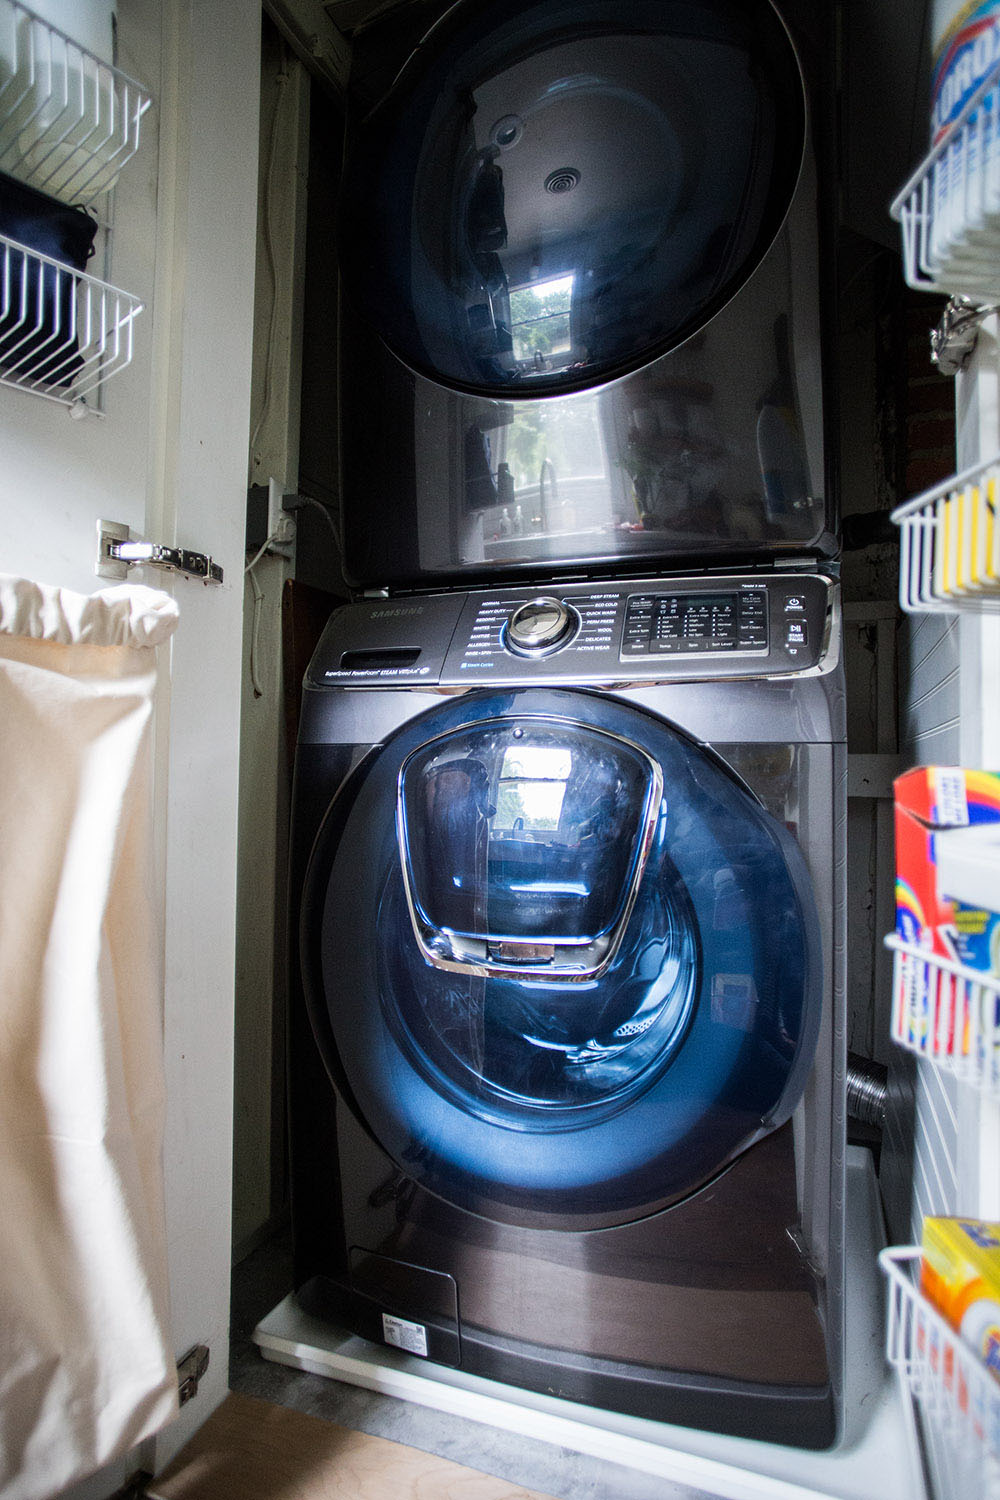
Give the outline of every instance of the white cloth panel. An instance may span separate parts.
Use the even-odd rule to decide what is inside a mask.
[[[158,645],[175,629],[178,609],[169,595],[125,585],[89,597],[0,575],[0,1495],[3,1500],[44,1500],[159,1429],[177,1410],[177,1378],[169,1328],[162,1162],[164,1099],[162,1040],[162,959],[151,847],[151,720]]]

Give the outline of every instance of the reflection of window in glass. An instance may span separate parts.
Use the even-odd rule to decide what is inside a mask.
[[[606,519],[608,469],[601,433],[599,400],[592,392],[562,399],[556,403],[539,401],[515,404],[511,422],[496,435],[500,458],[508,464],[514,479],[515,492],[532,510],[525,509],[525,517],[539,519],[540,501],[538,490],[543,464],[547,461],[555,471],[555,495],[553,491],[551,470],[546,469],[545,488],[548,502],[557,499],[597,505],[601,519]],[[575,480],[583,493],[579,496],[572,487]]]
[[[511,331],[515,356],[519,361],[526,362],[569,355],[571,346],[570,331],[570,311],[574,279],[573,274],[523,286],[510,292]]]
[[[567,782],[572,769],[572,753],[568,748],[541,746],[509,747],[504,754],[496,799],[496,815],[492,823],[495,831],[553,831],[558,828]]]

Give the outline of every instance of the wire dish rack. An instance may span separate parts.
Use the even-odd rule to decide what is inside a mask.
[[[887,1358],[903,1377],[946,1454],[952,1493],[990,1500],[1000,1500],[1000,1385],[972,1350],[919,1292],[918,1279],[921,1253],[919,1247],[894,1247],[881,1251],[879,1261],[889,1283],[886,1346]]]
[[[916,289],[968,295],[985,302],[1000,300],[1000,101],[1000,63],[989,71],[959,117],[919,165],[891,205],[891,214],[901,225],[904,275],[908,284]]]
[[[1000,977],[974,970],[931,953],[892,934],[884,939],[894,958],[891,1031],[892,1039],[905,1049],[937,1064],[941,1069],[980,1090],[1000,1097]]]
[[[151,97],[139,84],[72,40],[15,0],[0,0],[0,170],[69,204],[87,203],[109,191],[139,146],[140,122],[151,104]]]
[[[133,354],[133,325],[144,304],[132,295],[0,235],[0,383],[30,391],[83,413],[98,387],[129,364]]]
[[[998,495],[1000,491],[1000,454],[960,473],[896,508],[890,517],[901,529],[900,570],[900,603],[903,611],[950,613],[958,611],[1000,612],[1000,527],[996,524]]]

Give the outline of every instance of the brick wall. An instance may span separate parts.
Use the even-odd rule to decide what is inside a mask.
[[[898,437],[902,451],[899,456],[900,499],[907,499],[940,483],[955,471],[955,379],[940,374],[930,362],[929,334],[940,320],[943,304],[936,298],[907,289],[901,313],[904,354]]]

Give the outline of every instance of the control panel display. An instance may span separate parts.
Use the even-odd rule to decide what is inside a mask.
[[[585,582],[553,583],[536,592],[517,587],[362,601],[333,613],[310,673],[325,686],[463,687],[487,683],[570,682],[583,686],[779,676],[827,671],[839,652],[839,620],[832,581],[820,575],[763,573],[755,575],[630,580],[599,586]]]
[[[768,605],[766,588],[739,591],[632,595],[628,601],[622,647],[622,657],[683,655],[736,652],[766,652],[768,647]]]

